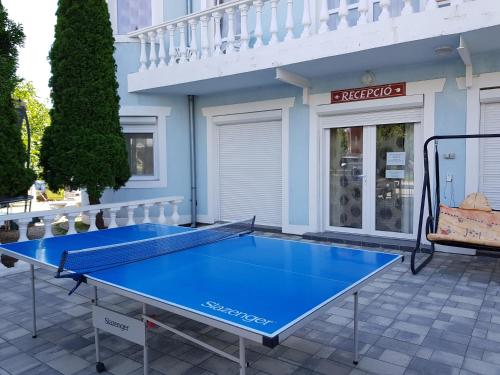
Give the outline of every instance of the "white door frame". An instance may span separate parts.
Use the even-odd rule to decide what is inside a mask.
[[[415,100],[417,95],[423,101],[421,105],[423,109],[422,118],[418,121],[408,121],[412,122],[421,122],[422,126],[421,144],[416,146],[416,155],[422,153],[422,145],[424,140],[435,134],[435,94],[443,91],[446,78],[412,82],[407,82],[407,96],[403,97],[330,105],[330,93],[326,93],[311,95],[310,116],[309,174],[309,230],[315,232],[324,231],[324,212],[323,208],[325,203],[323,191],[324,168],[322,164],[324,141],[324,135],[320,125],[320,117],[328,114],[328,110],[336,109],[337,114],[359,114],[363,112],[382,112],[418,106]],[[418,191],[414,194],[420,198]],[[384,119],[381,123],[387,123]],[[415,143],[419,142],[415,138]]]
[[[217,126],[232,123],[274,121],[278,120],[282,122],[282,228],[283,232],[291,233],[294,229],[289,223],[289,109],[294,107],[295,97],[287,98],[219,106],[207,107],[202,108],[202,114],[206,117],[207,125],[207,216],[204,221],[208,223],[212,223],[219,219],[218,188],[218,177],[217,157],[218,153],[217,134]],[[280,111],[280,118],[276,118],[276,111]]]

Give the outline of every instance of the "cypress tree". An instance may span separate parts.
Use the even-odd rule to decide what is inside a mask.
[[[52,191],[65,187],[86,189],[91,204],[99,203],[100,197],[106,188],[118,189],[124,185],[130,176],[125,140],[121,132],[119,120],[119,98],[117,93],[116,64],[113,56],[114,50],[114,40],[106,0],[59,0],[58,4],[54,43],[49,54],[52,75],[49,83],[53,105],[51,112],[51,125],[47,128],[43,137],[40,158],[44,178]]]
[[[21,128],[18,123],[19,119],[12,96],[16,86],[19,81],[16,74],[18,55],[18,48],[24,43],[24,34],[21,26],[9,19],[7,13],[0,0],[0,197],[11,197],[26,194],[36,177],[34,171],[25,167],[28,156],[21,137]]]

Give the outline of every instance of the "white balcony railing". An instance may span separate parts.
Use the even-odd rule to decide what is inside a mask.
[[[128,36],[140,39],[139,72],[167,68],[174,65],[185,64],[194,61],[224,54],[233,54],[270,45],[281,43],[298,38],[307,38],[314,34],[321,34],[377,21],[387,20],[395,14],[399,16],[413,13],[430,11],[444,6],[457,5],[469,0],[421,0],[419,9],[414,9],[412,0],[360,0],[353,5],[347,0],[339,0],[339,8],[330,9],[328,0],[319,0],[319,14],[317,26],[314,31],[309,0],[300,0],[302,15],[299,22],[295,16],[294,8],[298,2],[293,0],[235,0],[219,6],[178,18],[172,21],[134,31]],[[279,23],[278,6],[283,2],[286,7],[286,17],[282,17],[285,22]],[[270,6],[270,21],[264,25],[263,20],[269,17],[263,17],[264,6]],[[224,20],[224,34],[221,27],[221,20]],[[378,8],[376,18],[374,6]],[[337,20],[331,22],[332,16]],[[397,12],[392,9],[399,8]]]
[[[85,215],[89,217],[89,226],[88,231],[96,231],[97,229],[95,222],[97,214],[102,210],[109,216],[106,220],[109,228],[114,228],[118,226],[117,219],[117,214],[122,209],[126,211],[126,217],[121,221],[125,225],[133,225],[137,223],[134,217],[136,213],[141,214],[142,223],[147,223],[156,222],[162,224],[167,223],[178,226],[180,218],[178,211],[178,204],[182,202],[183,198],[179,196],[171,196],[152,199],[94,205],[90,206],[61,208],[61,209],[2,215],[0,217],[0,222],[12,221],[16,222],[19,228],[19,236],[18,241],[24,241],[28,240],[28,226],[34,218],[38,218],[42,221],[45,228],[43,238],[48,238],[53,236],[52,225],[56,218],[66,217],[68,224],[68,230],[66,234],[73,234],[77,233],[75,224],[78,216]],[[158,214],[153,220],[150,214],[151,209],[157,207]],[[171,206],[170,214],[166,217],[165,206]]]

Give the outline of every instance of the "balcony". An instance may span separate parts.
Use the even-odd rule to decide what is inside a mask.
[[[468,46],[468,53],[473,54],[500,49],[500,38],[493,37],[500,34],[500,10],[497,0],[363,0],[356,1],[338,0],[338,8],[329,8],[330,1],[264,0],[237,0],[167,22],[132,32],[129,36],[137,39],[140,44],[137,55],[129,57],[137,60],[137,71],[128,75],[128,92],[191,94],[200,95],[255,86],[278,84],[276,68],[280,68],[287,76],[304,78],[304,85],[311,79],[384,67],[431,62],[443,59],[435,49],[442,46],[459,47],[461,41]],[[455,50],[450,57],[459,55]]]

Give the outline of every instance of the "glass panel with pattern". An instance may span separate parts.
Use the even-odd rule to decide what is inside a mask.
[[[154,146],[153,133],[126,133],[124,134],[126,141],[130,167],[132,176],[154,176]]]
[[[350,127],[348,128],[335,128],[330,130],[330,180],[329,193],[330,197],[329,216],[330,225],[337,227],[356,228],[361,229],[363,224],[362,219],[363,183],[364,176],[363,169],[363,127]]]
[[[152,19],[151,0],[117,0],[117,8],[118,34],[124,35],[132,31],[147,27],[152,25]]]
[[[376,167],[375,216],[376,230],[383,231],[405,233],[409,234],[413,233],[414,202],[414,124],[393,124],[377,126],[376,145]]]

